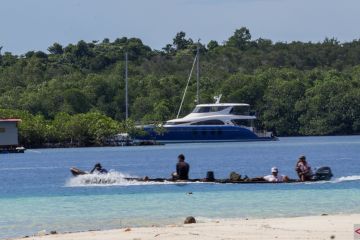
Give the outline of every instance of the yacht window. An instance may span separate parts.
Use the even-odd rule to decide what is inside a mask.
[[[199,113],[203,113],[210,112],[210,107],[199,107],[197,111],[195,112]]]
[[[236,125],[246,126],[248,127],[252,126],[252,124],[251,120],[247,119],[235,119],[231,120],[232,123]]]
[[[223,106],[217,106],[215,107],[211,107],[211,112],[216,112],[221,111],[229,107]]]
[[[215,120],[209,120],[197,122],[190,124],[193,125],[224,125],[224,122],[223,121],[214,119]]]
[[[250,113],[250,111],[249,106],[236,106],[232,108],[230,112],[230,114],[237,115],[244,115],[248,116]]]
[[[194,113],[199,113],[216,112],[221,111],[229,107],[225,106],[207,106],[205,107],[196,107],[193,112]]]
[[[187,124],[191,122],[166,122],[166,125],[174,125]]]

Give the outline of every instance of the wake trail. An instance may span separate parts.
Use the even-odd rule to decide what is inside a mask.
[[[180,183],[168,182],[142,182],[134,180],[129,180],[125,178],[135,178],[138,176],[133,176],[119,172],[115,171],[111,171],[106,174],[89,174],[81,175],[68,179],[65,185],[67,187],[80,187],[103,186],[125,186],[148,185],[161,185],[176,184]]]
[[[360,180],[360,175],[354,175],[350,176],[345,176],[337,178],[336,178],[333,180],[329,182],[337,183],[351,181],[356,181]]]
[[[333,184],[346,182],[355,181],[359,181],[360,179],[360,175],[352,175],[350,176],[344,176],[332,179],[333,180],[327,181],[323,181],[311,182],[307,182],[304,184],[320,184],[331,183]]]

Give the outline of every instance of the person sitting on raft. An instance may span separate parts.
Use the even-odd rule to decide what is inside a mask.
[[[266,181],[271,182],[286,182],[290,179],[287,176],[283,175],[279,175],[278,172],[279,172],[277,167],[272,167],[271,169],[271,173],[273,174],[265,176],[262,178]]]
[[[185,156],[182,154],[181,153],[178,157],[178,162],[176,166],[176,172],[173,173],[172,176],[174,180],[188,180],[189,178],[189,172],[190,168],[189,164],[185,162]]]
[[[311,180],[312,175],[312,171],[310,165],[307,163],[306,158],[305,156],[300,156],[296,164],[296,165],[295,169],[298,175],[300,180],[303,181],[307,181]]]
[[[101,163],[97,163],[93,166],[95,167],[90,171],[91,174],[95,173],[96,174],[105,174],[109,172],[101,166],[103,165],[99,164]]]

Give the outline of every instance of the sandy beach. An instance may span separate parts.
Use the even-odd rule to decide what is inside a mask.
[[[204,223],[173,225],[162,227],[126,228],[112,230],[59,234],[43,236],[30,237],[25,239],[40,240],[103,240],[133,240],[156,239],[164,240],[167,239],[177,240],[194,239],[202,240],[221,239],[227,240],[234,239],[253,240],[266,239],[279,239],[288,240],[297,239],[301,240],[308,239],[339,239],[343,240],[348,239],[353,239],[354,233],[354,224],[360,224],[360,214],[352,215],[333,215],[284,218],[262,219],[248,219],[209,221]]]

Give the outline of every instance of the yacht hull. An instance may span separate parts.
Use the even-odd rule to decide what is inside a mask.
[[[277,140],[277,138],[271,135],[267,136],[260,136],[252,131],[246,128],[239,126],[179,126],[163,127],[159,129],[153,126],[147,126],[142,129],[146,132],[143,136],[139,136],[135,137],[136,140],[143,141],[155,141],[161,143],[180,143],[203,142],[234,142],[257,141],[270,141]]]

